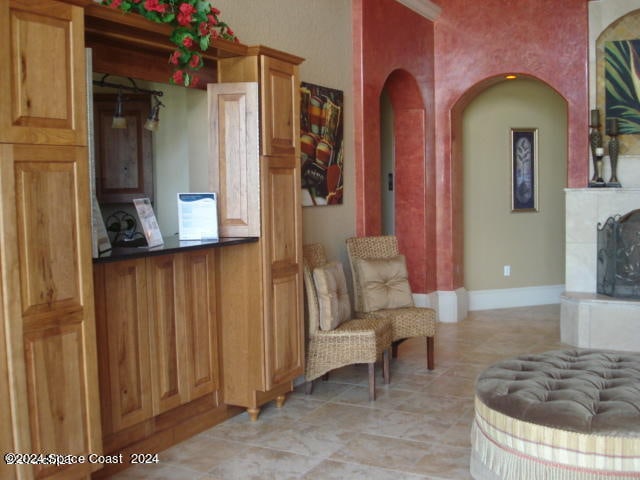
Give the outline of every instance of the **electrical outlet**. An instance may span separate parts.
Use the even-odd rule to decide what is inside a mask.
[[[503,273],[505,277],[509,277],[511,274],[511,266],[509,265],[505,265],[503,268]]]

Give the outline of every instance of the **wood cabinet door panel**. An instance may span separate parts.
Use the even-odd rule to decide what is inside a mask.
[[[86,149],[73,147],[17,146],[15,168],[15,193],[18,223],[18,240],[20,247],[20,256],[23,315],[32,315],[62,308],[79,309],[82,304],[81,277],[79,267],[81,263],[79,225],[86,224],[86,206],[82,207],[79,202],[88,201],[88,197],[78,198],[79,183],[85,180],[80,176],[86,174],[86,168],[77,169],[86,162]]]
[[[258,84],[245,82],[228,84],[212,84],[208,86],[209,103],[211,172],[210,185],[212,191],[218,192],[218,205],[220,236],[260,236],[259,164],[258,145]]]
[[[149,331],[145,266],[144,258],[136,260],[115,262],[105,266],[105,289],[109,295],[109,300],[105,306],[105,315],[108,320],[107,344],[108,350],[113,431],[117,431],[145,420],[152,416],[149,349]]]
[[[282,382],[290,381],[303,373],[303,336],[302,325],[300,321],[301,315],[299,297],[300,287],[300,277],[296,268],[292,273],[281,275],[273,275],[272,280],[272,310],[270,314],[271,320],[268,325],[267,332],[268,344],[267,355],[268,375],[272,387]]]
[[[7,93],[9,100],[0,103],[0,141],[15,143],[37,143],[79,145],[86,145],[86,87],[84,81],[85,56],[84,47],[84,23],[83,10],[63,3],[51,1],[0,0],[0,34],[3,46],[0,59],[5,67],[0,73],[0,88]],[[52,67],[57,71],[52,75]]]
[[[184,352],[185,348],[184,315],[183,273],[179,255],[164,255],[147,258],[147,279],[149,287],[148,295],[150,332],[152,385],[154,410],[155,416],[185,402],[187,395],[184,375],[185,363]]]
[[[262,155],[296,155],[299,133],[299,89],[296,65],[262,55],[261,60],[261,90],[262,112]]]
[[[186,337],[185,342],[187,361],[187,378],[189,382],[189,399],[191,400],[218,390],[217,324],[216,313],[215,255],[213,250],[203,251],[188,252],[184,254],[185,272],[184,288],[186,297],[184,322],[186,329]]]
[[[299,163],[296,157],[268,157],[263,160],[266,171],[265,175],[266,183],[264,192],[266,196],[263,207],[267,209],[269,214],[269,229],[265,229],[265,233],[268,238],[270,263],[275,264],[280,262],[293,263],[298,263],[301,254],[299,235],[301,218],[299,170]]]
[[[0,174],[4,204],[2,211],[2,250],[4,271],[3,276],[6,290],[5,307],[11,313],[8,332],[14,342],[22,342],[22,350],[13,343],[9,369],[14,377],[14,420],[23,421],[17,410],[25,408],[30,440],[22,438],[16,448],[20,451],[84,454],[101,451],[101,439],[99,410],[93,293],[89,231],[87,154],[86,147],[15,144],[0,148]],[[100,467],[95,463],[82,466],[38,467],[31,468],[40,477],[53,475],[72,476],[72,471],[89,472]],[[24,399],[17,384],[24,378]],[[8,256],[14,259],[7,264]]]
[[[82,455],[92,451],[92,446],[87,436],[80,434],[87,431],[87,406],[85,389],[83,381],[86,376],[84,365],[83,326],[80,322],[61,327],[54,327],[25,334],[25,358],[27,374],[27,384],[30,402],[30,419],[32,446],[33,452],[53,452],[61,454]],[[36,477],[41,478],[62,470],[66,471],[70,468],[41,465],[35,467]],[[85,473],[90,472],[91,468],[84,468]]]
[[[153,201],[153,170],[152,137],[151,132],[143,128],[151,103],[149,95],[126,95],[123,107],[127,125],[124,129],[112,129],[112,122],[117,96],[113,94],[95,94],[94,99],[94,118],[96,173],[96,196],[101,203],[122,203],[129,202],[136,198],[147,197]]]

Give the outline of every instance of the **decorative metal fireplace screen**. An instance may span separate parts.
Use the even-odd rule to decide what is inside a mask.
[[[598,224],[597,257],[597,292],[603,294],[615,297],[640,298],[640,209],[629,212],[623,216],[610,217],[604,224]]]

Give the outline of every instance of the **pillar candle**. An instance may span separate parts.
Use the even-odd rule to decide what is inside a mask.
[[[617,135],[618,133],[618,119],[616,118],[607,118],[606,121],[606,133],[609,135]]]
[[[593,127],[598,127],[599,125],[599,110],[597,109],[592,109],[591,112],[591,120],[590,125]]]

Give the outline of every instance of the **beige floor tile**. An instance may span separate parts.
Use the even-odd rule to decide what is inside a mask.
[[[464,448],[448,446],[433,446],[414,466],[413,471],[416,473],[444,479],[467,480],[472,480],[469,469],[470,448]]]
[[[349,462],[407,472],[422,473],[414,471],[414,464],[425,455],[429,448],[427,444],[376,435],[364,434],[355,438],[340,450],[332,455],[331,460]]]
[[[300,455],[263,448],[250,447],[241,451],[228,460],[215,467],[208,473],[209,478],[229,480],[293,480],[298,479],[321,462],[321,458]]]
[[[424,476],[411,474],[364,465],[339,462],[327,460],[321,463],[301,478],[305,480],[401,480],[429,480],[429,478]]]

